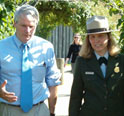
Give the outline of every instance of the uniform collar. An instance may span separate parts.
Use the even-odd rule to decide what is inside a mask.
[[[104,54],[103,58],[104,56],[107,60],[109,55],[108,52],[108,51]],[[97,60],[102,56],[98,55],[95,51],[95,53]]]

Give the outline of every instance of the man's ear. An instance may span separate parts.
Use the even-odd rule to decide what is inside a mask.
[[[15,27],[16,26],[16,22],[14,20],[13,26]]]

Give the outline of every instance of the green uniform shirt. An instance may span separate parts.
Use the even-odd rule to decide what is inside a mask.
[[[74,79],[72,87],[70,100],[69,109],[69,116],[124,116],[124,56],[122,55],[114,56],[116,57],[109,56],[108,61],[107,69],[106,70],[106,74],[105,79],[103,76],[98,62],[95,56],[95,55],[90,59],[85,59],[82,57],[78,57],[76,61],[76,66],[75,70]],[[83,103],[82,101],[83,99]]]

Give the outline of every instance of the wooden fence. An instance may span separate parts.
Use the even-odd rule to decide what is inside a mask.
[[[57,27],[56,28],[56,29],[51,32],[52,34],[52,36],[47,39],[52,43],[53,43],[55,52],[56,58],[65,58],[67,55],[69,49],[69,45],[72,43],[73,39],[73,35],[72,28],[71,27],[67,27],[66,25],[66,27],[61,25]]]

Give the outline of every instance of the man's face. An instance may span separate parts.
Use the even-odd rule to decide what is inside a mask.
[[[16,29],[16,35],[19,39],[21,41],[24,43],[25,43],[29,40],[31,39],[31,38],[34,34],[36,29],[37,23],[36,19],[30,15],[25,16],[27,15],[21,15],[19,18],[18,22],[16,22],[15,21],[14,26]]]

